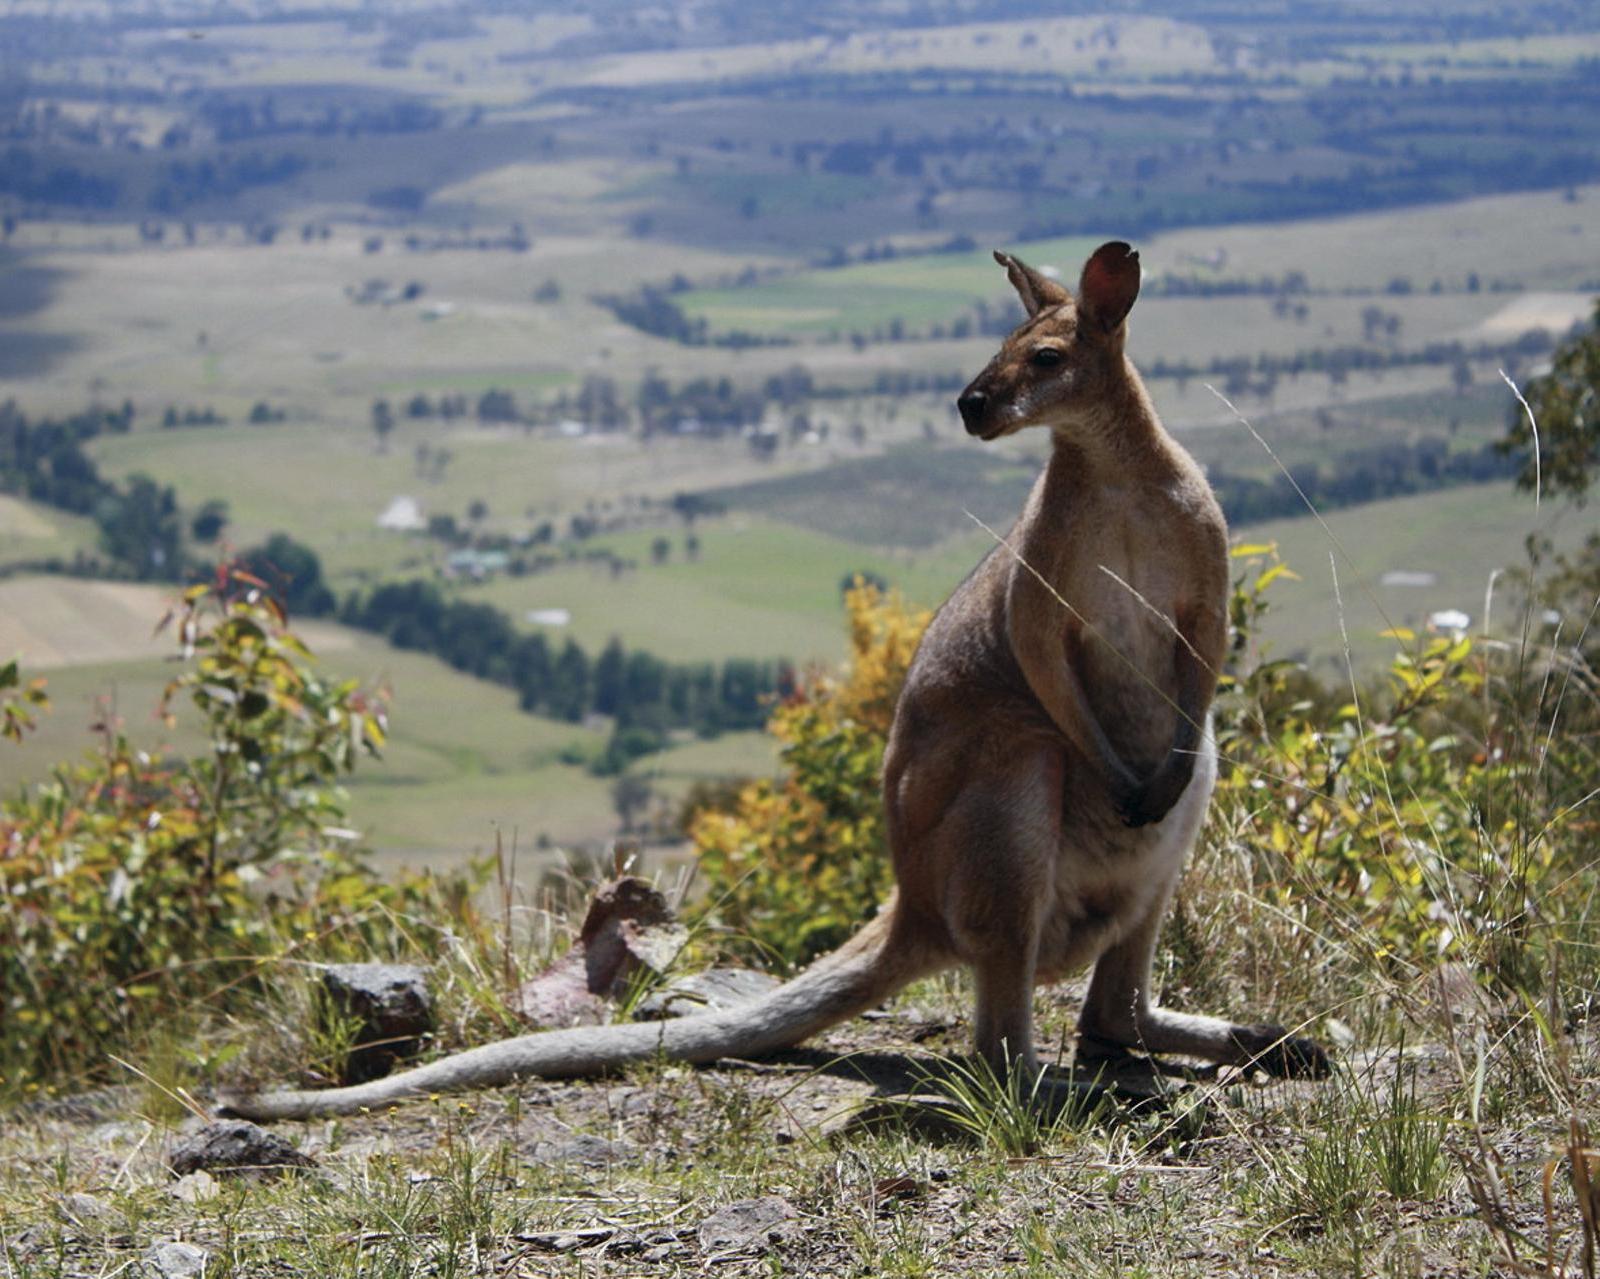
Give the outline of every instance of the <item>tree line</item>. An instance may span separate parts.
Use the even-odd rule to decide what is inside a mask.
[[[1268,519],[1305,516],[1308,502],[1321,512],[1461,485],[1507,479],[1517,474],[1517,462],[1492,443],[1471,450],[1452,450],[1447,439],[1431,436],[1415,441],[1378,444],[1345,452],[1328,464],[1310,462],[1288,466],[1288,473],[1265,479],[1212,468],[1207,475],[1230,524],[1237,525]]]
[[[91,408],[64,418],[33,421],[10,400],[0,405],[0,490],[92,519],[98,528],[101,548],[117,573],[138,580],[180,580],[186,567],[182,516],[174,490],[138,473],[122,486],[104,478],[82,445],[98,435],[127,433],[135,412],[130,401],[115,409]]]
[[[721,663],[672,663],[642,650],[628,649],[614,637],[596,658],[570,637],[556,646],[544,634],[522,632],[507,614],[489,604],[450,598],[433,582],[412,580],[379,585],[365,594],[348,597],[337,613],[343,623],[382,635],[396,647],[423,651],[472,676],[515,689],[522,710],[578,723],[593,714],[611,717],[614,731],[602,753],[587,762],[597,773],[616,774],[631,760],[664,747],[672,730],[689,730],[707,738],[729,730],[758,729],[765,723],[771,697],[786,695],[794,686],[794,670],[787,662],[732,658]]]
[[[449,597],[435,582],[417,579],[384,583],[339,601],[323,580],[320,560],[314,551],[281,532],[240,558],[240,566],[273,589],[291,613],[328,617],[381,636],[396,647],[431,654],[460,672],[516,690],[521,710],[576,723],[594,714],[611,718],[614,732],[600,755],[585,761],[601,774],[617,774],[631,759],[661,749],[675,729],[710,737],[725,731],[761,728],[768,716],[770,698],[791,693],[795,680],[792,666],[782,661],[729,659],[721,663],[673,663],[640,649],[628,649],[615,636],[596,657],[570,637],[555,644],[543,633],[523,631],[505,612],[489,604]]]

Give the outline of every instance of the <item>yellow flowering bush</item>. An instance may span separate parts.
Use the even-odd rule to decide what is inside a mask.
[[[719,919],[751,946],[795,965],[834,948],[860,927],[887,894],[893,882],[884,837],[880,781],[882,757],[898,694],[929,614],[908,608],[900,598],[859,581],[845,596],[851,651],[848,667],[837,676],[814,672],[772,715],[768,729],[779,739],[787,774],[779,780],[758,780],[742,788],[729,810],[703,810],[692,819],[689,833],[710,888],[709,905]]]

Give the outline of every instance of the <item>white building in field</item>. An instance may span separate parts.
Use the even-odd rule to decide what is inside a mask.
[[[1465,634],[1471,625],[1471,617],[1466,613],[1458,609],[1446,609],[1432,612],[1427,618],[1427,629],[1431,632],[1450,635],[1458,637]]]
[[[384,530],[403,532],[419,531],[426,527],[426,520],[419,503],[413,497],[403,495],[393,498],[387,508],[377,517],[376,524]]]

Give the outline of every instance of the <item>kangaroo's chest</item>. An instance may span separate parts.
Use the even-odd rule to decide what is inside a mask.
[[[1182,531],[1164,527],[1158,517],[1135,521],[1094,506],[1073,522],[1051,584],[1064,602],[1059,628],[1061,660],[1073,666],[1088,702],[1111,740],[1134,761],[1158,762],[1171,738],[1174,717],[1176,620],[1183,589],[1180,553],[1171,543]]]

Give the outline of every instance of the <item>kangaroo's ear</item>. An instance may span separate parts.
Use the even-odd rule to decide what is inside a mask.
[[[1059,282],[1048,277],[1007,254],[997,250],[994,253],[995,260],[1006,268],[1010,281],[1017,291],[1027,313],[1031,317],[1046,307],[1060,305],[1070,299],[1070,294]]]
[[[1124,241],[1107,242],[1098,248],[1085,264],[1080,282],[1079,309],[1088,319],[1093,327],[1104,333],[1111,333],[1122,324],[1138,296],[1141,274],[1139,255]]]

